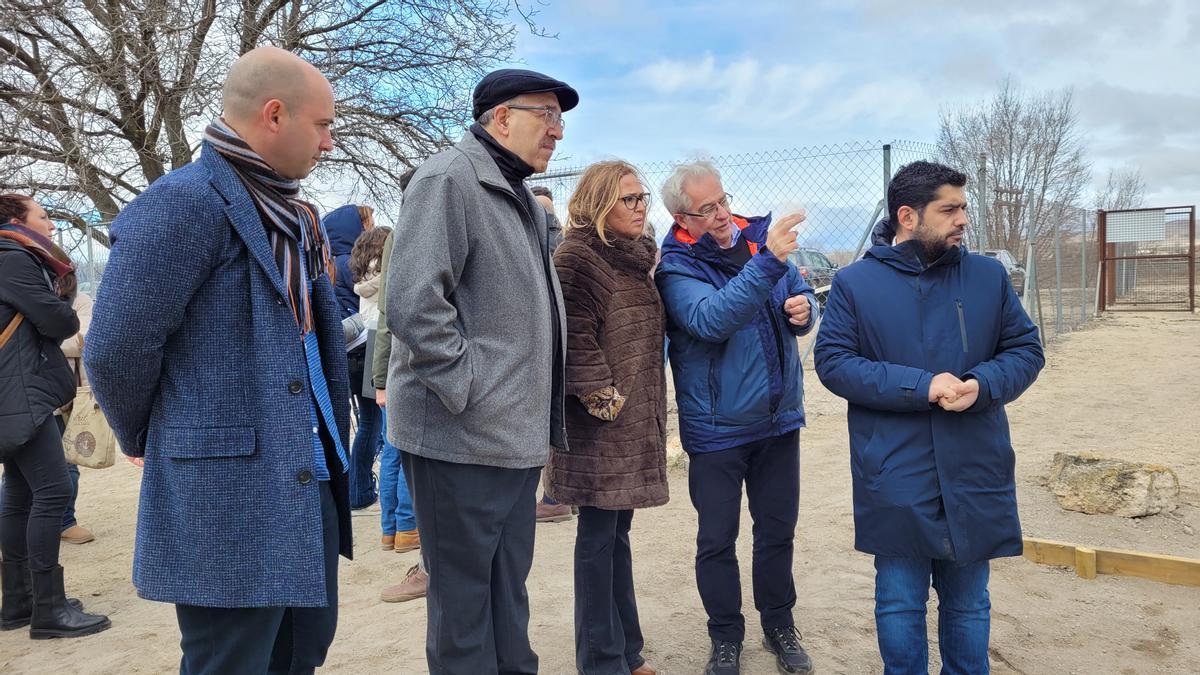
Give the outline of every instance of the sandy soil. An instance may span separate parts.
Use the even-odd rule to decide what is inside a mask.
[[[1028,536],[1200,558],[1200,337],[1200,319],[1178,314],[1110,315],[1054,342],[1041,381],[1010,409],[1024,529]],[[1200,673],[1200,589],[1116,576],[1083,581],[1068,570],[1039,566],[1017,557],[993,565],[992,667],[995,673]],[[68,588],[94,610],[110,614],[114,628],[85,639],[31,642],[24,631],[0,633],[0,673],[161,673],[178,669],[178,635],[172,607],[138,600],[129,581],[139,470],[121,461],[105,472],[84,470],[79,503],[80,522],[96,530],[96,542],[62,548]],[[870,557],[852,551],[852,523],[844,403],[825,391],[810,370],[805,382],[810,427],[802,433],[802,500],[794,569],[800,597],[795,616],[820,673],[880,673],[872,616],[873,570]],[[685,466],[673,470],[671,503],[638,514],[634,521],[635,567],[647,658],[665,674],[700,673],[707,655],[705,619],[693,580],[695,517],[687,497]],[[341,620],[325,671],[348,673],[424,673],[425,601],[396,604],[378,602],[379,588],[398,580],[417,556],[378,550],[378,508],[358,513],[354,519],[357,559],[340,566]],[[1184,487],[1182,506],[1174,513],[1135,520],[1062,512],[1042,485],[1054,451],[1092,451],[1123,459],[1159,462],[1175,468]],[[537,553],[529,584],[532,609],[530,632],[545,673],[573,673],[572,523],[538,525]],[[747,514],[739,545],[743,561],[748,634],[742,672],[775,673],[774,662],[761,647],[749,580],[750,526]],[[931,642],[936,643],[934,600],[930,606]],[[937,669],[936,644],[931,644],[933,671]]]

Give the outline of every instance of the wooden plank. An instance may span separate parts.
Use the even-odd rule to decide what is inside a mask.
[[[1025,537],[1024,542],[1023,556],[1035,563],[1075,568],[1080,578],[1094,578],[1095,573],[1138,577],[1165,583],[1200,587],[1200,559],[1195,559],[1125,550],[1081,547],[1069,543]]]
[[[1097,572],[1097,553],[1094,549],[1082,547],[1075,547],[1075,559],[1076,575],[1084,579],[1095,579]]]
[[[1098,573],[1134,576],[1171,584],[1194,586],[1200,586],[1200,560],[1186,558],[1129,551],[1096,549],[1096,565]]]
[[[1036,563],[1071,567],[1075,566],[1075,545],[1067,543],[1026,537],[1023,539],[1024,545],[1023,556]]]

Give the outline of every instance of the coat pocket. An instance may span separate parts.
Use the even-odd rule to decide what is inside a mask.
[[[154,449],[166,457],[177,459],[195,459],[236,457],[254,455],[256,448],[256,438],[254,426],[238,426],[236,427],[165,427],[156,440]]]

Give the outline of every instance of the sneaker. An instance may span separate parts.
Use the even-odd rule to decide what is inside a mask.
[[[563,504],[548,504],[539,501],[536,506],[535,518],[538,523],[549,523],[566,521],[571,520],[574,516],[570,506]]]
[[[713,640],[710,658],[705,668],[704,675],[738,675],[740,671],[740,653],[743,645],[739,642],[729,642]]]
[[[419,533],[417,529],[412,529],[414,530],[397,532],[394,536],[394,550],[398,553],[402,553],[420,548],[420,544]]]
[[[426,596],[428,583],[428,576],[424,571],[420,570],[419,565],[413,565],[407,572],[403,581],[396,585],[384,588],[381,593],[381,601],[386,602],[402,602]]]
[[[95,538],[94,534],[88,529],[76,524],[62,531],[59,538],[66,543],[75,544],[83,544],[93,541]]]
[[[813,672],[813,665],[810,658],[800,643],[802,636],[794,626],[768,629],[763,640],[763,646],[776,656],[778,670],[782,673],[798,673],[807,675]]]

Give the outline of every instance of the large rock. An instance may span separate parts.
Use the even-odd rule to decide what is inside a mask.
[[[1128,462],[1086,454],[1056,453],[1048,484],[1063,509],[1092,514],[1108,514],[1126,517],[1137,517],[1155,514],[1176,509],[1180,483],[1174,471],[1162,465]]]

